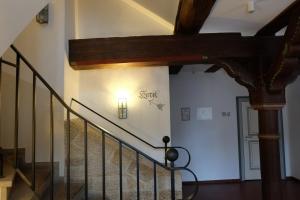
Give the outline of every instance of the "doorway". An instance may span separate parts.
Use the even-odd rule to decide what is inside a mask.
[[[239,149],[240,171],[240,176],[242,181],[251,180],[261,180],[260,163],[259,140],[258,137],[259,130],[258,117],[258,112],[251,108],[248,97],[237,97],[237,107],[238,127]],[[278,120],[279,124],[279,131],[280,139],[279,143],[280,147],[281,172],[283,180],[285,178],[284,145],[283,129],[282,120],[282,112],[280,111]]]

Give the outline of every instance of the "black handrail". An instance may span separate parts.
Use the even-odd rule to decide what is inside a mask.
[[[67,111],[67,148],[66,150],[67,154],[66,159],[67,167],[67,191],[66,196],[68,200],[71,198],[70,193],[70,123],[70,114],[73,114],[84,121],[85,131],[86,133],[88,124],[102,132],[102,138],[105,139],[105,136],[115,139],[119,144],[120,158],[120,165],[122,164],[122,148],[125,146],[129,148],[137,153],[137,157],[141,155],[152,162],[154,166],[154,185],[156,186],[156,167],[159,166],[174,173],[177,170],[184,170],[191,173],[194,177],[195,181],[198,182],[196,175],[187,167],[190,162],[190,154],[184,147],[173,147],[169,149],[179,148],[185,150],[189,156],[188,164],[182,167],[167,166],[154,159],[126,142],[116,137],[110,133],[87,119],[75,111],[64,102],[64,101],[56,92],[35,69],[17,49],[12,44],[11,46],[12,50],[16,53],[16,64],[6,62],[4,63],[10,66],[15,66],[16,70],[16,83],[15,110],[15,167],[17,172],[20,176],[32,189],[35,193],[35,177],[36,173],[35,168],[36,161],[35,160],[36,147],[35,140],[35,127],[32,130],[32,150],[33,150],[32,154],[35,158],[32,158],[32,179],[30,182],[19,168],[18,157],[18,133],[19,127],[18,123],[19,119],[19,105],[18,107],[19,98],[20,65],[21,60],[31,71],[33,75],[33,106],[32,110],[33,114],[32,122],[33,126],[36,125],[36,107],[35,102],[36,78],[49,90],[50,94],[50,150],[51,172],[50,199],[54,199],[54,161],[54,136],[53,129],[54,125],[53,114],[53,98],[55,97]],[[86,138],[84,143],[85,155],[85,198],[88,199],[88,192],[87,170],[88,170],[87,163],[87,143]],[[103,157],[102,162],[103,166],[103,174],[105,173],[105,143],[102,139],[102,148],[104,148],[102,152]],[[197,185],[194,192],[186,199],[193,199],[198,191]],[[105,176],[103,175],[103,195],[105,194]],[[122,181],[120,181],[120,196],[122,199]],[[161,149],[165,147],[156,147],[150,144],[154,149]],[[172,192],[175,188],[173,177],[172,180],[172,187],[173,185]],[[122,174],[122,167],[120,166],[120,176]],[[154,192],[156,195],[156,189],[155,187]],[[0,63],[4,61],[1,58]],[[138,159],[136,164],[139,164]],[[173,197],[172,200],[176,200]],[[103,197],[105,200],[105,195]]]
[[[186,164],[184,165],[185,167],[189,166],[191,159],[190,153],[186,148],[179,146],[169,146],[168,148],[167,143],[171,140],[167,139],[169,140],[166,142],[164,140],[165,137],[169,137],[167,136],[166,135],[163,139],[166,145],[164,146],[155,146],[150,143],[139,137],[135,134],[131,132],[104,116],[94,110],[81,102],[78,100],[74,98],[71,98],[70,106],[72,109],[72,102],[74,102],[78,104],[91,112],[101,118],[113,125],[130,135],[138,140],[154,149],[164,149],[166,154],[167,149],[170,148],[180,149],[184,150],[187,154],[188,156],[188,160]],[[165,165],[167,165],[166,158],[165,160]]]
[[[70,104],[71,109],[72,107],[72,102],[75,102],[86,109],[103,119],[117,127],[130,135],[140,141],[155,149],[158,149],[163,147],[157,147],[153,145],[141,138],[124,128],[117,124],[111,120],[100,114],[91,108],[87,106],[78,100],[77,100],[74,98],[72,98]]]

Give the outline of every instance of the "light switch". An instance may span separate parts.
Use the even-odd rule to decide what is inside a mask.
[[[200,107],[198,108],[197,109],[197,120],[212,120],[212,107]]]

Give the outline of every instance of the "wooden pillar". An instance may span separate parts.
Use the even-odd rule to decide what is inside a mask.
[[[259,136],[260,158],[261,179],[262,183],[262,194],[263,200],[283,200],[283,192],[282,188],[280,154],[280,147],[279,143],[280,139],[279,130],[279,113],[282,108],[286,103],[285,98],[285,88],[275,91],[271,91],[267,89],[265,84],[259,85],[260,82],[256,82],[256,90],[249,90],[250,100],[251,106],[258,111],[259,125]]]
[[[279,146],[279,134],[278,117],[279,109],[258,109],[259,117],[259,140],[260,150],[261,170],[262,186],[263,200],[282,200],[281,175],[280,155]]]

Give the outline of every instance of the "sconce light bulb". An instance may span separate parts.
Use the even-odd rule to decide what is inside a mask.
[[[249,13],[253,13],[255,10],[255,4],[254,0],[249,0],[247,4],[247,8]]]

